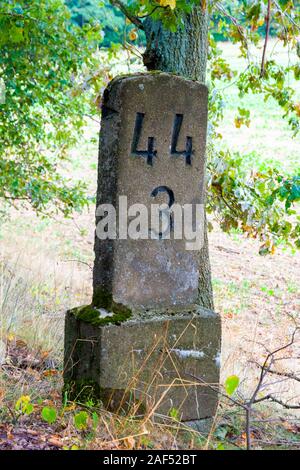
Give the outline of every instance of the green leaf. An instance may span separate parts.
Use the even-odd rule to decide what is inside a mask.
[[[29,403],[29,405],[28,403],[25,409],[25,414],[29,415],[34,411],[34,407],[33,404]]]
[[[88,413],[84,411],[81,411],[74,416],[74,423],[75,427],[79,430],[83,430],[87,428],[88,418]]]
[[[177,421],[179,420],[179,410],[175,408],[172,408],[169,413],[170,417]]]
[[[44,420],[45,421],[49,424],[53,424],[56,420],[57,418],[57,414],[55,409],[50,407],[44,407],[42,410],[41,415]]]
[[[235,392],[239,385],[240,381],[238,376],[234,375],[232,375],[227,378],[225,382],[225,388],[226,392],[230,397]]]
[[[92,414],[93,428],[96,429],[99,423],[99,418],[96,412],[93,412]]]

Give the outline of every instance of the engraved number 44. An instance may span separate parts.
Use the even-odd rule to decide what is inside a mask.
[[[142,131],[143,123],[145,115],[144,113],[137,113],[136,118],[132,142],[131,149],[131,155],[135,157],[141,157],[146,159],[148,165],[153,165],[153,161],[156,156],[157,158],[157,150],[154,150],[155,141],[154,137],[148,137],[148,146],[147,150],[138,150],[139,143]],[[192,157],[193,153],[192,144],[192,137],[186,136],[186,148],[183,150],[178,150],[177,147],[178,141],[183,120],[183,114],[176,114],[175,116],[171,141],[170,153],[171,157],[184,157],[186,165],[191,165]]]

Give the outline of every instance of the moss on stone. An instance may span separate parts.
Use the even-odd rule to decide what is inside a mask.
[[[113,300],[112,293],[102,288],[99,287],[95,289],[93,296],[93,300],[92,305],[96,307],[108,309],[111,307]]]
[[[77,319],[93,325],[98,326],[110,324],[119,324],[129,319],[131,315],[131,312],[128,308],[126,311],[116,312],[110,309],[114,313],[112,316],[108,316],[104,318],[101,318],[99,308],[92,305],[88,305],[82,307],[76,308],[71,310],[71,312]]]
[[[91,324],[95,326],[100,326],[110,324],[119,324],[127,320],[131,317],[132,312],[129,308],[122,304],[116,303],[113,299],[111,293],[108,292],[102,289],[97,289],[94,295],[92,304],[86,306],[74,308],[70,312],[78,319]],[[106,310],[109,312],[113,312],[113,315],[104,318],[100,316],[100,307]]]

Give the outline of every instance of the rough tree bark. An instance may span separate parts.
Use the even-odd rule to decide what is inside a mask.
[[[146,50],[143,56],[144,63],[148,70],[159,70],[172,73],[196,80],[204,83],[206,78],[207,50],[208,18],[207,12],[202,9],[199,2],[199,6],[195,6],[190,15],[186,15],[184,22],[184,26],[175,33],[165,29],[160,22],[154,22],[149,18],[144,22],[143,27],[145,32],[147,44]]]

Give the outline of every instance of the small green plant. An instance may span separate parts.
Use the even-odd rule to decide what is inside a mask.
[[[297,293],[298,291],[298,286],[295,284],[291,282],[289,282],[287,287],[287,291],[292,294]]]
[[[81,431],[87,429],[88,423],[89,414],[85,411],[81,411],[74,416],[74,424],[76,428],[77,429]]]
[[[270,289],[264,286],[262,288],[261,286],[261,291],[272,297],[273,295],[274,297],[275,293],[273,289]]]
[[[34,407],[32,403],[31,404],[31,400],[30,396],[26,395],[22,395],[17,401],[15,405],[15,409],[18,415],[18,416],[23,415],[29,415],[34,411]]]
[[[53,424],[56,421],[57,417],[57,413],[55,409],[51,407],[44,407],[42,410],[41,415],[44,421],[45,421],[49,424]]]
[[[96,412],[93,412],[92,415],[92,419],[93,427],[95,430],[98,426],[99,422],[99,418]]]
[[[79,447],[75,445],[70,446],[72,447],[65,446],[64,445],[63,450],[69,450],[67,451],[72,450],[79,450]]]
[[[177,421],[179,421],[179,410],[175,408],[172,408],[169,413],[170,417]]]
[[[218,443],[216,447],[216,450],[221,451],[225,450],[224,444],[222,443]]]

